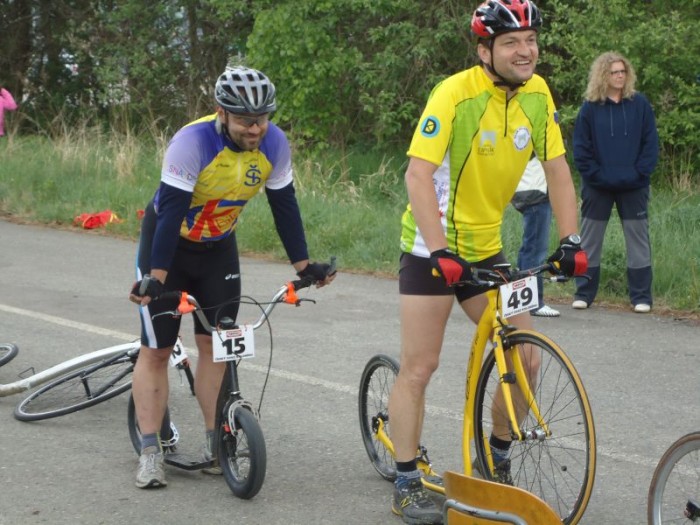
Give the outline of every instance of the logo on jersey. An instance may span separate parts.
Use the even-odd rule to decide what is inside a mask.
[[[421,133],[424,137],[429,138],[435,137],[439,133],[440,129],[440,125],[439,121],[437,117],[431,116],[426,117],[421,125]]]
[[[235,228],[238,217],[247,201],[241,200],[235,201],[223,199],[208,200],[203,206],[196,206],[190,209],[185,218],[183,225],[187,230],[183,232],[189,240],[202,241],[218,240],[225,237]]]
[[[251,164],[246,174],[246,178],[247,180],[243,183],[247,186],[255,186],[261,183],[261,171],[256,164]]]
[[[484,156],[490,156],[494,155],[495,151],[496,139],[496,131],[483,130],[481,134],[479,141],[478,154]]]
[[[530,141],[531,134],[529,129],[525,127],[519,127],[515,132],[513,137],[513,141],[515,146],[517,150],[521,151],[525,149],[528,145]]]
[[[168,168],[168,173],[182,180],[190,182],[196,178],[193,175],[185,171],[180,167],[171,163]]]

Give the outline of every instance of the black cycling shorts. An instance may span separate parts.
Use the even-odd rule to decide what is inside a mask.
[[[447,286],[443,278],[433,276],[429,258],[421,257],[404,252],[400,258],[399,283],[399,290],[401,295],[423,295],[427,296],[454,295],[460,303],[470,298],[485,292],[487,288],[473,285],[461,285],[453,287]],[[495,255],[473,264],[475,266],[481,268],[492,268],[497,264],[507,263],[502,251]]]
[[[165,291],[185,291],[196,298],[203,308],[209,323],[214,327],[223,316],[236,320],[240,302],[230,300],[240,298],[241,290],[240,265],[235,233],[220,241],[203,243],[192,242],[181,238],[178,245],[164,285]],[[151,348],[165,348],[174,345],[180,330],[181,318],[165,314],[161,315],[157,314],[175,309],[178,304],[173,300],[152,301],[145,307],[141,307],[142,344]],[[152,241],[155,228],[155,213],[150,205],[143,219],[137,264],[141,275],[149,273]],[[194,330],[196,334],[209,334],[195,315],[190,314],[194,321]]]

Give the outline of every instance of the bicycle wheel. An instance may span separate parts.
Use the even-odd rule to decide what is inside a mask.
[[[388,436],[389,431],[388,403],[391,390],[399,371],[399,364],[394,358],[381,354],[372,357],[366,365],[361,377],[359,393],[359,410],[360,426],[364,445],[373,466],[384,479],[394,481],[396,477],[396,469],[393,455],[377,437],[378,426],[381,421]]]
[[[47,419],[65,415],[90,407],[112,398],[126,391],[131,388],[131,380],[134,364],[131,356],[127,352],[96,364],[90,365],[54,380],[32,393],[17,405],[14,412],[15,418],[21,421],[33,421]]]
[[[513,441],[510,448],[510,472],[514,485],[536,495],[543,500],[568,524],[578,523],[590,499],[594,480],[596,460],[595,430],[590,405],[580,378],[572,363],[557,345],[540,334],[526,331],[517,331],[508,335],[510,352],[520,351],[526,370],[539,364],[536,375],[530,382],[536,404],[550,432],[547,437],[531,410],[526,410],[520,425],[525,437],[523,441]],[[475,402],[475,449],[480,472],[488,479],[494,479],[487,465],[488,441],[493,431],[493,418],[507,421],[507,415],[498,402],[494,402],[497,390],[502,382],[495,363],[495,356],[492,351],[486,358],[478,381]],[[528,353],[522,348],[528,344],[532,350]],[[509,442],[511,436],[496,436]],[[517,385],[511,385],[514,393],[517,389]]]
[[[677,440],[664,454],[657,465],[651,481],[648,497],[648,525],[675,524],[687,524],[700,522],[700,432],[694,432],[686,435]]]
[[[16,345],[9,343],[0,344],[0,366],[4,365],[11,361],[18,353],[18,348]]]
[[[261,488],[266,474],[266,447],[261,427],[254,414],[248,409],[242,406],[232,407],[226,410],[228,416],[219,433],[218,452],[218,457],[222,472],[228,486],[235,495],[243,499],[249,499],[255,496]]]
[[[166,453],[175,451],[177,442],[179,441],[179,433],[177,429],[170,419],[169,410],[167,407],[161,426],[160,435],[161,447]],[[140,456],[141,450],[141,443],[142,439],[136,415],[135,406],[132,393],[129,399],[127,414],[127,421],[130,439],[135,452]]]

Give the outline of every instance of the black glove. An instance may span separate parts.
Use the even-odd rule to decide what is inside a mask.
[[[580,241],[577,235],[572,235],[560,240],[560,245],[554,253],[548,258],[548,262],[552,263],[555,268],[553,272],[570,277],[584,275],[588,268],[588,261],[586,252],[581,248]]]
[[[323,282],[330,275],[331,265],[327,263],[309,263],[303,270],[297,272],[297,276],[301,278],[310,278],[314,280],[314,282]]]
[[[435,272],[444,278],[448,286],[463,281],[467,281],[472,279],[472,271],[470,263],[460,257],[448,249],[441,249],[435,251],[430,254],[430,262]]]
[[[157,279],[146,273],[143,278],[135,283],[131,290],[131,294],[140,297],[148,296],[155,300],[163,293],[164,285]]]

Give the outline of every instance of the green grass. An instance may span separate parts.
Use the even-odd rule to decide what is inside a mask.
[[[74,217],[84,212],[113,211],[123,220],[105,227],[107,233],[136,239],[139,228],[137,211],[145,206],[158,184],[161,159],[167,138],[149,135],[140,137],[101,133],[91,129],[81,129],[57,138],[10,136],[0,142],[0,213],[18,219],[56,225],[72,225]],[[381,153],[367,151],[306,153],[298,150],[294,153],[297,194],[305,223],[311,256],[318,260],[336,254],[341,269],[392,276],[396,274],[399,251],[400,216],[407,205],[403,179],[406,162],[404,151]],[[653,247],[655,308],[700,313],[700,192],[696,190],[673,191],[665,189],[654,189],[650,206],[650,227]],[[261,254],[280,260],[285,259],[265,198],[261,196],[251,201],[242,217],[238,235],[241,252],[251,254]],[[619,221],[613,214],[605,238],[599,301],[627,305],[625,248]],[[509,207],[506,212],[502,231],[506,253],[513,262],[516,258],[522,232],[520,215]],[[560,286],[547,286],[546,295],[568,301],[573,293],[573,283]],[[556,227],[552,227],[550,242],[552,250],[557,242]]]

